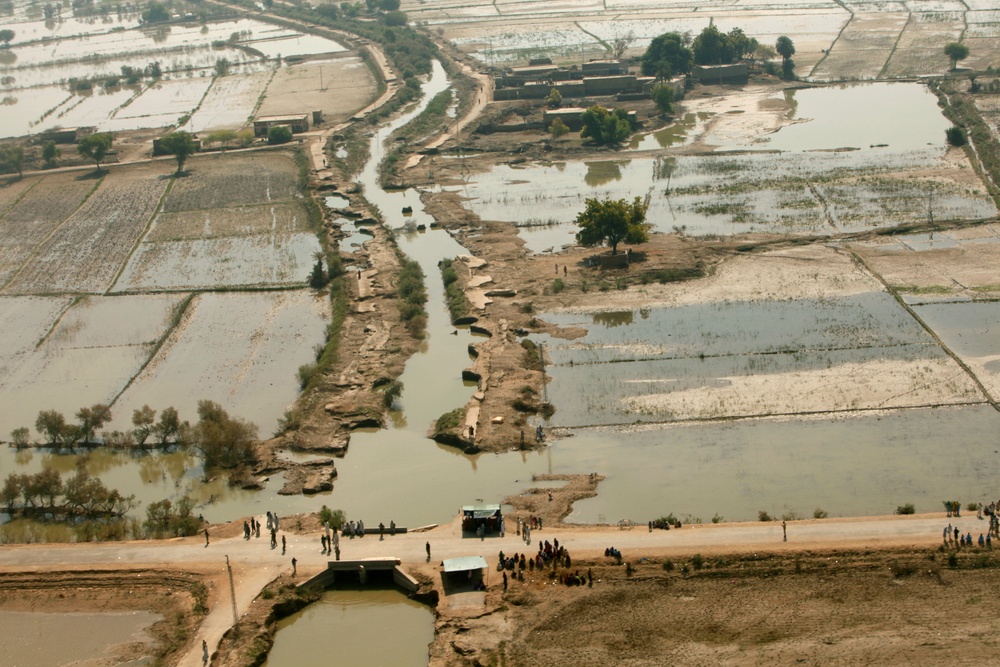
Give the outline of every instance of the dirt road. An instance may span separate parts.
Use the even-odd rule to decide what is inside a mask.
[[[952,520],[938,514],[907,517],[877,517],[796,521],[788,524],[788,542],[783,542],[781,522],[683,526],[678,530],[649,532],[644,525],[628,529],[589,526],[548,528],[532,532],[533,543],[527,546],[512,525],[504,538],[493,537],[482,540],[463,537],[458,519],[428,531],[396,535],[381,541],[375,536],[341,540],[342,559],[350,560],[382,556],[398,557],[405,568],[425,568],[425,542],[432,544],[432,564],[457,556],[482,555],[494,564],[499,551],[534,553],[539,540],[557,539],[577,558],[597,557],[610,545],[622,551],[626,559],[642,556],[700,553],[704,555],[734,552],[820,550],[837,548],[930,547],[937,544],[948,522],[976,538],[988,525],[973,515]],[[247,541],[239,537],[212,539],[206,548],[203,537],[141,542],[63,545],[19,545],[0,548],[0,572],[44,572],[49,570],[159,568],[203,572],[224,580],[227,555],[233,569],[238,614],[243,614],[264,585],[282,573],[291,571],[291,558],[297,558],[298,579],[304,580],[323,569],[328,558],[320,553],[319,534],[287,534],[288,551],[283,556],[280,547],[271,550],[266,536]],[[198,636],[207,640],[212,651],[232,622],[232,613],[225,589],[204,620]],[[194,667],[201,664],[201,642],[195,642],[179,664]]]

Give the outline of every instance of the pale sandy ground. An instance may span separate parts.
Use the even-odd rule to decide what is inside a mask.
[[[618,548],[627,559],[650,555],[743,553],[901,546],[923,548],[939,545],[943,528],[949,523],[977,537],[987,526],[973,515],[950,520],[939,514],[905,517],[875,517],[795,521],[788,526],[789,542],[783,542],[780,522],[690,525],[678,530],[648,532],[644,525],[629,530],[592,526],[549,528],[534,531],[530,547],[511,530],[503,538],[495,537],[484,540],[463,537],[458,520],[429,531],[397,535],[380,542],[375,536],[355,539],[341,538],[342,560],[392,556],[401,560],[405,570],[427,571],[425,543],[430,542],[433,556],[429,573],[436,575],[441,559],[481,554],[495,567],[497,552],[536,551],[537,541],[557,539],[577,558],[598,558],[609,545]],[[65,545],[24,545],[0,547],[0,571],[44,572],[54,570],[91,569],[127,570],[138,566],[204,572],[223,584],[227,557],[233,566],[238,612],[243,614],[264,585],[281,573],[291,573],[291,557],[297,558],[300,581],[324,569],[328,559],[320,553],[319,534],[300,535],[286,534],[289,549],[283,557],[280,549],[270,550],[266,537],[246,541],[239,537],[212,540],[207,548],[202,537],[158,541]],[[233,621],[229,597],[223,593],[210,610],[192,647],[179,664],[188,667],[201,666],[200,639],[206,638],[212,651]]]

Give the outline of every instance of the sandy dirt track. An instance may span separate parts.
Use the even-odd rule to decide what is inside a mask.
[[[558,539],[577,560],[599,558],[609,545],[620,549],[627,560],[651,557],[745,553],[835,549],[930,548],[940,543],[942,528],[950,521],[941,514],[906,517],[880,517],[799,521],[789,524],[789,542],[783,542],[780,522],[686,526],[678,530],[650,532],[643,526],[621,531],[618,527],[572,527],[548,528],[532,533],[533,544],[528,547],[513,529],[504,536],[481,541],[463,537],[457,520],[429,531],[398,535],[380,542],[376,536],[340,540],[343,560],[384,556],[399,557],[405,569],[435,576],[438,568],[425,564],[425,542],[432,543],[432,566],[447,558],[468,555],[483,555],[495,566],[498,551],[535,553],[538,540]],[[324,569],[327,558],[320,553],[319,534],[287,534],[288,553],[270,549],[266,537],[246,541],[239,537],[215,538],[206,548],[203,536],[163,541],[73,545],[29,545],[0,548],[0,572],[45,572],[58,570],[149,568],[201,572],[223,585],[227,555],[233,566],[238,612],[243,615],[264,585],[284,573],[291,573],[291,557],[297,558],[300,581]],[[206,638],[212,650],[233,621],[228,596],[219,595],[212,606],[189,650],[178,664],[194,667],[201,664],[200,638]],[[987,526],[972,516],[951,521],[963,531],[978,535]]]

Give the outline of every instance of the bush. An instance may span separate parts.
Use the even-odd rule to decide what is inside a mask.
[[[711,520],[713,524],[716,524],[724,522],[724,517],[716,513],[712,518]]]
[[[268,144],[273,145],[283,144],[291,142],[293,137],[291,129],[286,126],[278,125],[270,128],[268,132]]]
[[[703,566],[703,557],[699,554],[695,554],[691,559],[692,567],[696,570],[701,570]]]
[[[321,522],[327,524],[333,529],[338,530],[346,523],[346,515],[344,511],[339,509],[332,510],[325,505],[324,504],[318,514]]]
[[[768,522],[773,520],[767,511],[762,510],[758,512],[758,517],[759,521],[764,522]]]
[[[828,517],[828,513],[820,508],[816,508],[813,513],[813,519],[824,519]]]
[[[564,282],[560,279],[555,279],[552,284],[551,288],[552,294],[557,294],[561,292],[565,288]]]
[[[906,503],[908,504],[901,505],[897,507],[894,513],[898,515],[911,515],[915,514],[915,507],[913,503]]]
[[[967,142],[967,137],[964,129],[958,126],[952,126],[946,130],[946,139],[948,144],[955,147],[959,147],[964,146]]]
[[[525,351],[523,358],[523,363],[524,367],[530,370],[536,370],[541,371],[543,367],[542,353],[540,347],[527,338],[521,341],[521,346]]]

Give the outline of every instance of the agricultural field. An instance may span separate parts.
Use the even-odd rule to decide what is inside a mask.
[[[206,293],[197,295],[162,348],[115,404],[118,428],[127,427],[132,410],[146,404],[159,407],[175,406],[184,418],[195,418],[198,399],[216,400],[232,413],[259,425],[261,436],[268,437],[276,427],[279,418],[298,393],[298,382],[294,372],[299,366],[314,360],[313,346],[321,343],[329,317],[329,301],[306,290],[298,291]]]
[[[314,110],[323,110],[325,122],[339,123],[346,120],[369,103],[374,96],[376,89],[376,83],[371,72],[360,58],[353,56],[320,61],[314,60],[299,64],[281,67],[275,74],[268,87],[258,115],[281,115],[310,113]]]
[[[188,122],[179,129],[195,133],[223,129],[239,130],[244,127],[252,116],[274,73],[274,69],[235,76],[217,77]]]
[[[0,297],[0,307],[19,334],[4,342],[0,356],[5,371],[0,378],[0,403],[6,408],[0,415],[0,432],[6,434],[21,426],[34,427],[34,416],[41,410],[56,409],[68,416],[84,405],[112,402],[147,361],[157,342],[169,327],[171,312],[183,299],[183,295],[155,295],[157,296],[85,297],[71,303],[65,297]]]
[[[549,313],[543,319],[564,326],[586,326],[588,335],[575,341],[552,341],[549,396],[558,409],[555,421],[564,426],[579,426],[778,415],[974,403],[985,400],[974,383],[922,327],[847,256],[825,247],[771,253],[751,260],[735,259],[693,293],[686,284],[665,291],[669,306],[656,304],[613,312]],[[755,281],[747,281],[743,261],[754,261]],[[827,272],[818,273],[812,261],[821,262]],[[754,283],[750,294],[746,282]]]
[[[162,209],[167,212],[220,209],[295,200],[300,198],[297,182],[298,176],[297,167],[286,151],[267,151],[235,156],[222,154],[200,157],[190,162],[188,168],[193,177],[177,179]]]
[[[110,287],[122,265],[146,230],[170,181],[166,177],[168,164],[155,164],[108,172],[93,195],[52,234],[38,245],[31,260],[4,289],[5,294],[68,293],[103,293]]]
[[[243,127],[254,112],[279,58],[345,53],[345,47],[333,40],[250,19],[137,27],[133,17],[103,22],[72,22],[64,31],[36,20],[21,23],[11,47],[0,54],[0,99],[11,117],[0,131],[4,138],[21,136],[57,126],[92,126],[111,132],[172,126],[197,111],[190,127],[196,130]],[[340,87],[350,82],[351,93],[343,100],[332,94],[316,100],[319,89],[328,87],[317,84],[311,98],[308,86],[303,104],[346,118],[369,102],[375,83],[368,77],[360,78],[353,72],[335,82]],[[104,80],[120,76],[124,67],[142,70],[155,61],[164,75],[153,83],[148,77],[141,84],[104,86]],[[294,78],[271,94],[286,97],[302,79]],[[229,75],[217,79],[214,67],[221,58],[229,63]],[[93,81],[92,88],[70,91],[71,79]],[[339,74],[339,64],[328,64],[330,79]],[[319,78],[308,66],[306,79]]]
[[[118,109],[110,118],[99,125],[100,130],[106,132],[117,132],[152,127],[165,127],[178,124],[181,117],[186,115],[193,109],[192,100],[199,101],[204,97],[213,80],[207,77],[198,79],[166,81],[157,82],[147,88],[125,106]]]
[[[527,59],[546,56],[567,65],[602,56],[615,38],[631,34],[634,38],[625,55],[639,56],[654,37],[668,31],[697,34],[711,22],[725,32],[737,26],[763,44],[773,44],[782,34],[791,37],[796,46],[796,71],[801,78],[818,81],[868,80],[878,78],[906,78],[943,72],[948,64],[941,51],[945,43],[962,37],[973,52],[966,64],[980,69],[1000,64],[1000,22],[995,5],[989,2],[965,3],[948,0],[929,2],[836,2],[821,0],[797,2],[792,6],[771,1],[734,3],[652,2],[648,0],[616,0],[576,3],[553,0],[498,2],[429,2],[405,0],[401,7],[414,21],[428,25],[465,52],[487,65],[502,67],[528,64]]]
[[[948,300],[959,301],[996,299],[1000,294],[1000,282],[996,270],[1000,257],[1000,230],[995,223],[967,228],[961,228],[917,235],[904,235],[894,239],[852,245],[852,249],[860,255],[869,267],[910,302],[916,303]]]
[[[269,430],[297,392],[296,368],[313,359],[313,345],[321,343],[328,318],[328,303],[303,287],[319,244],[310,226],[308,210],[298,189],[298,168],[288,151],[201,155],[188,161],[189,176],[174,179],[170,160],[116,167],[101,172],[54,173],[43,177],[31,177],[0,191],[0,229],[8,239],[0,253],[0,274],[7,283],[0,294],[0,311],[17,331],[0,346],[0,399],[6,412],[0,412],[0,434],[23,425],[32,426],[38,410],[55,408],[69,415],[82,406],[106,401],[123,420],[131,416],[131,408],[122,413],[115,399],[141,370],[147,369],[142,387],[157,386],[140,400],[162,408],[158,378],[168,378],[170,397],[184,394],[191,418],[198,398],[212,398],[237,414]],[[291,291],[214,296],[211,289],[287,286]],[[197,360],[216,379],[191,381],[190,355],[211,356],[213,361]],[[210,290],[197,296],[180,318],[192,290]],[[159,356],[151,357],[168,336],[170,341]],[[160,294],[119,294],[150,291]],[[249,339],[248,326],[257,330]]]
[[[77,174],[53,174],[48,176],[28,178],[3,188],[0,192],[19,193],[16,203],[6,199],[10,206],[0,217],[0,231],[5,241],[0,246],[0,285],[6,286],[13,276],[24,268],[36,250],[84,201],[99,185],[99,181],[77,178]]]

